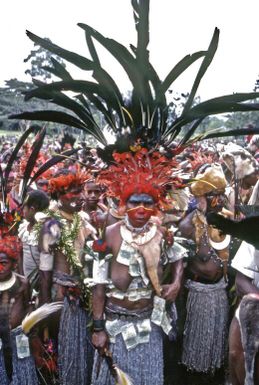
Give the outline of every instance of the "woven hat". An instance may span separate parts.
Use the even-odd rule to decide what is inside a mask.
[[[242,147],[234,143],[230,143],[225,147],[225,151],[222,154],[222,159],[226,165],[229,170],[234,174],[235,173],[236,178],[240,180],[247,176],[252,174],[258,170],[258,164],[255,158],[246,150]]]
[[[225,189],[227,185],[227,182],[223,171],[221,165],[217,163],[213,163],[206,168],[203,172],[197,174],[194,181],[191,185],[191,192],[196,196],[200,196],[204,195],[213,191],[221,191]]]

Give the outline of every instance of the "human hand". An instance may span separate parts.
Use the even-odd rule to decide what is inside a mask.
[[[180,289],[180,284],[176,282],[175,283],[163,285],[162,286],[161,296],[167,301],[168,301],[172,302],[176,300],[178,294]]]
[[[108,348],[109,339],[107,334],[106,331],[102,330],[103,331],[94,332],[92,335],[92,342],[94,346],[102,356]]]

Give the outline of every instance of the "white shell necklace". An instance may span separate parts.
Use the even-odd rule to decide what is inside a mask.
[[[14,272],[12,272],[11,278],[9,280],[1,282],[0,280],[0,291],[4,291],[8,290],[15,284],[16,280],[16,276]]]

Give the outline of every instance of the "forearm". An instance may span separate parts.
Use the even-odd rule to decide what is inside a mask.
[[[252,293],[259,294],[259,289],[252,283],[252,279],[246,276],[239,272],[237,272],[235,284],[236,286],[236,290],[237,294],[239,297],[243,297],[244,295]]]
[[[17,268],[19,274],[24,275],[23,264],[23,253],[21,253],[18,259],[18,263]]]
[[[161,296],[167,301],[175,301],[177,297],[181,287],[183,272],[183,263],[182,259],[179,260],[171,264],[171,283],[162,285],[162,287]]]
[[[171,270],[172,284],[177,284],[180,286],[182,281],[183,273],[184,270],[183,265],[183,259],[181,259],[177,261],[173,263],[172,262]]]
[[[40,305],[51,302],[51,297],[52,277],[52,271],[45,271],[39,270],[39,284],[40,288],[39,295],[39,299]]]
[[[105,350],[108,346],[108,336],[105,329],[104,313],[105,301],[105,285],[96,285],[93,289],[93,327],[92,342],[94,346],[98,350],[101,355],[104,354]]]
[[[99,285],[94,286],[93,291],[93,318],[94,320],[98,320],[103,319],[104,314],[105,300],[105,287],[107,286],[103,285],[99,284]]]

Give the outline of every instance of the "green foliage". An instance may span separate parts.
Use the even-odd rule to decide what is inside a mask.
[[[249,111],[251,112],[241,113],[243,112],[238,112],[234,114],[230,114],[226,116],[226,121],[225,126],[232,129],[235,128],[240,128],[247,127],[251,125],[255,127],[259,127],[259,116],[258,112],[254,111]]]
[[[65,64],[63,60],[59,57],[53,54],[35,43],[34,45],[35,49],[31,50],[30,54],[24,60],[25,63],[30,63],[31,67],[25,71],[25,74],[29,74],[32,78],[37,77],[39,77],[44,80],[44,81],[52,78],[52,74],[44,68],[47,67],[52,67],[53,60],[56,60],[59,64],[65,68]],[[44,39],[48,41],[51,43],[51,42],[48,38]]]
[[[198,88],[215,55],[218,46],[219,36],[219,29],[215,29],[207,50],[199,51],[185,57],[175,64],[164,80],[160,78],[149,60],[149,0],[141,0],[137,2],[132,0],[132,4],[137,35],[137,46],[131,45],[129,50],[115,40],[107,38],[90,26],[81,23],[77,24],[84,32],[90,57],[85,57],[60,47],[50,41],[27,31],[27,35],[35,44],[66,61],[73,64],[82,70],[92,74],[92,81],[76,80],[56,61],[52,62],[53,66],[47,70],[60,79],[49,84],[36,83],[36,88],[26,92],[26,101],[35,98],[51,101],[65,111],[57,113],[55,109],[45,111],[38,110],[17,115],[13,118],[49,121],[65,124],[75,127],[94,137],[102,145],[107,145],[107,141],[103,133],[104,126],[108,125],[117,137],[117,148],[123,141],[123,137],[126,131],[133,142],[140,138],[146,146],[154,146],[158,144],[169,145],[178,138],[180,143],[187,145],[195,140],[199,140],[226,134],[226,129],[222,130],[214,124],[209,124],[208,116],[228,113],[254,111],[259,109],[259,104],[253,103],[244,103],[258,97],[259,93],[244,93],[227,95],[202,102],[197,98]],[[121,66],[131,83],[133,91],[129,98],[125,99],[111,75],[101,65],[97,50],[97,44],[102,46]],[[169,103],[167,94],[173,83],[177,79],[194,63],[199,60],[200,64],[189,93],[183,102],[179,114],[177,104],[174,100]],[[101,120],[93,111],[97,110],[102,116]]]
[[[53,109],[56,111],[65,111],[54,104],[54,108],[50,102],[38,99],[33,99],[27,102],[24,99],[23,93],[34,88],[33,83],[24,82],[16,79],[11,79],[6,81],[6,87],[0,88],[0,129],[7,132],[12,131],[17,131],[15,132],[23,131],[30,125],[30,121],[18,119],[14,121],[9,119],[10,115],[18,114],[27,109],[32,111],[37,110],[46,110]],[[56,124],[49,122],[51,123],[47,123],[47,130],[49,134],[58,134],[68,129],[71,133],[77,134],[79,140],[83,140],[92,144],[96,148],[97,141],[82,132],[72,128],[69,126],[60,124]],[[38,121],[42,125],[46,125],[45,121]]]

